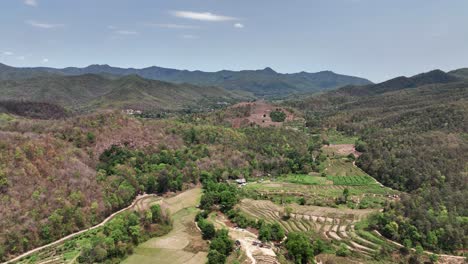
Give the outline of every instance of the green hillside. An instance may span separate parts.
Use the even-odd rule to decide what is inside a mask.
[[[189,107],[208,106],[219,102],[248,99],[249,95],[245,93],[239,93],[214,87],[201,87],[185,84],[174,84],[160,81],[144,79],[135,75],[112,79],[92,74],[87,74],[76,76],[52,76],[36,77],[29,79],[0,81],[1,100],[18,100],[53,103],[74,110],[90,110],[100,108],[124,109],[129,108],[140,110],[153,110],[157,109],[172,110],[177,110]]]
[[[289,104],[306,112],[307,125],[313,130],[335,129],[347,135],[360,137],[357,143],[357,150],[364,153],[356,161],[357,165],[386,186],[406,192],[398,205],[389,205],[374,224],[389,238],[414,245],[420,244],[431,250],[444,250],[451,251],[461,248],[466,248],[468,232],[466,202],[468,198],[468,175],[466,171],[468,164],[468,83],[445,73],[437,71],[409,78],[403,77],[372,86],[356,87],[348,87],[318,96],[289,102]],[[399,229],[389,230],[391,224],[400,226]]]

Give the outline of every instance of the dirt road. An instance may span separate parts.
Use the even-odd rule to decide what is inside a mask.
[[[54,246],[79,235],[90,230],[92,230],[103,226],[118,214],[123,212],[134,207],[139,201],[145,199],[149,197],[156,197],[156,195],[152,194],[143,194],[145,195],[140,195],[135,198],[131,205],[116,212],[107,217],[107,218],[100,223],[92,227],[71,234],[67,236],[53,242],[40,247],[38,247],[22,254],[12,259],[2,263],[3,264],[7,264],[20,260],[20,259],[30,255],[41,250],[49,247]]]

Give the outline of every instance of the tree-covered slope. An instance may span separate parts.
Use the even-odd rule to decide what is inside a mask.
[[[219,101],[229,101],[249,98],[250,95],[238,93],[215,87],[202,87],[186,84],[174,84],[160,81],[144,79],[136,75],[126,76],[112,80],[96,74],[84,74],[86,75],[68,76],[53,75],[20,80],[10,80],[0,81],[0,100],[22,100],[36,102],[54,103],[73,110],[86,110],[100,108],[109,108],[120,109],[131,108],[139,110],[153,110],[157,109],[178,110],[187,107],[197,107],[202,103],[207,105],[214,104]]]
[[[229,90],[240,90],[250,92],[257,96],[276,97],[282,97],[296,93],[308,93],[332,89],[347,85],[359,85],[370,84],[371,82],[365,79],[357,77],[338,74],[328,71],[313,73],[304,72],[289,74],[284,74],[278,73],[270,68],[266,68],[262,70],[254,70],[232,71],[224,70],[216,72],[212,72],[194,71],[171,69],[153,66],[141,69],[112,67],[108,65],[93,65],[83,68],[71,67],[60,69],[42,67],[32,68],[16,68],[3,65],[0,69],[0,80],[15,79],[21,79],[39,76],[42,74],[51,75],[74,75],[93,74],[121,76],[132,75],[137,75],[147,79],[158,80],[182,84],[187,83],[203,86],[215,86],[222,87]]]
[[[35,120],[0,114],[0,216],[0,262],[14,256],[100,222],[107,215],[129,205],[136,195],[143,192],[160,194],[185,190],[194,186],[209,174],[222,181],[231,178],[284,173],[306,172],[311,161],[307,134],[289,129],[269,128],[253,128],[238,130],[218,126],[189,124],[173,120],[155,120],[134,118],[118,112],[107,112],[55,120]],[[121,246],[131,249],[132,244]],[[109,258],[115,257],[110,250]]]
[[[325,129],[334,128],[347,134],[361,137],[356,146],[363,153],[355,163],[361,168],[387,186],[407,192],[401,198],[401,202],[390,205],[378,219],[375,224],[386,236],[412,246],[420,244],[427,249],[452,251],[468,247],[468,229],[466,201],[468,200],[468,83],[438,71],[408,78],[404,77],[373,86],[357,87],[347,87],[337,91],[289,103],[306,112],[308,126],[312,129]]]

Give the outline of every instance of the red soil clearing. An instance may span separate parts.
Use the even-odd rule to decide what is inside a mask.
[[[232,109],[246,107],[250,107],[250,111],[248,116],[244,117],[227,118],[234,128],[237,128],[252,125],[257,125],[262,127],[277,126],[282,126],[283,122],[273,122],[270,117],[270,113],[273,111],[282,111],[286,113],[286,117],[285,122],[289,121],[293,121],[295,117],[294,114],[284,108],[275,106],[261,100],[262,101],[248,102],[242,102],[232,106],[227,110]]]

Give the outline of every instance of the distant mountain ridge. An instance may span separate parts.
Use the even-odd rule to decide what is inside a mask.
[[[66,76],[53,74],[25,79],[0,81],[0,101],[9,101],[13,100],[20,101],[52,103],[74,110],[91,110],[100,108],[113,109],[123,109],[130,108],[138,110],[180,110],[186,108],[200,108],[215,104],[218,102],[246,100],[253,98],[249,94],[226,90],[218,87],[203,87],[187,84],[177,84],[154,80],[148,80],[136,75],[132,75],[111,79],[95,74],[88,74],[72,76]]]
[[[381,94],[383,93],[401,90],[403,89],[421,87],[419,86],[434,84],[444,84],[463,80],[456,75],[451,72],[447,73],[443,71],[437,69],[432,71],[415,75],[416,76],[408,77],[402,76],[391,79],[381,83],[362,86],[347,86],[337,90],[336,93],[342,93],[354,96],[361,96]]]
[[[333,89],[348,85],[360,85],[373,84],[369,80],[362,78],[338,74],[330,71],[325,71],[314,73],[303,72],[288,74],[279,73],[268,67],[261,70],[247,70],[237,71],[223,70],[215,72],[211,72],[180,70],[153,66],[141,69],[112,67],[108,65],[91,65],[83,68],[71,67],[60,69],[44,67],[28,68],[17,68],[0,64],[0,80],[18,79],[22,79],[40,76],[42,74],[74,75],[93,74],[99,74],[119,76],[133,75],[137,75],[147,79],[158,80],[176,83],[188,83],[201,86],[215,86],[222,87],[229,90],[240,90],[250,92],[259,97],[283,97],[291,94],[310,93]]]

